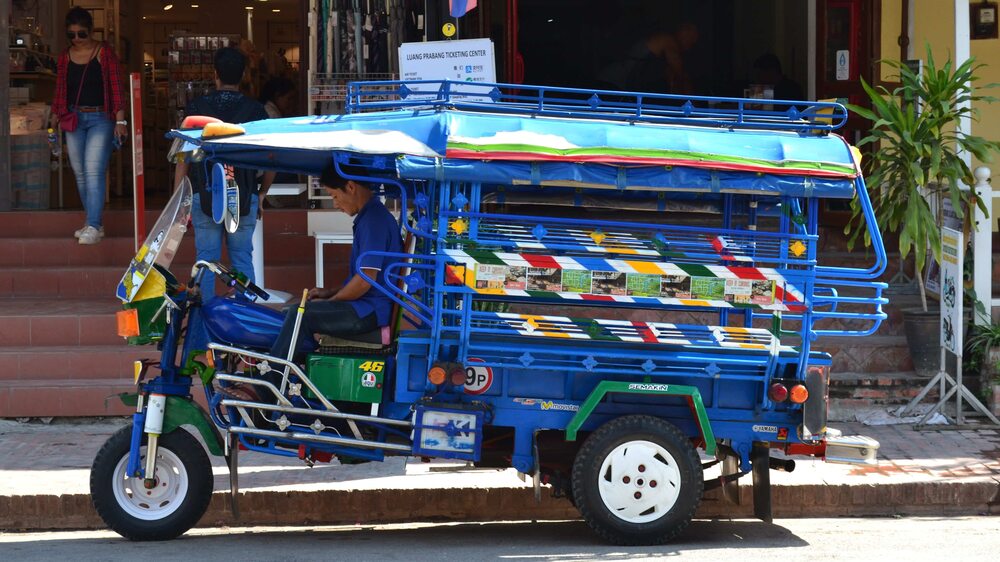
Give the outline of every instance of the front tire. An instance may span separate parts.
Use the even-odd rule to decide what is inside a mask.
[[[700,503],[703,490],[703,476],[699,457],[687,436],[673,425],[659,418],[638,415],[618,418],[602,426],[588,437],[578,453],[573,467],[572,486],[576,506],[590,527],[607,542],[620,545],[649,545],[662,544],[673,539],[687,527]]]
[[[181,535],[196,524],[208,508],[214,485],[211,464],[201,444],[187,431],[181,429],[159,436],[155,474],[156,486],[148,491],[144,486],[142,478],[131,477],[126,473],[132,429],[130,425],[121,429],[108,439],[96,456],[91,471],[90,485],[92,501],[103,521],[113,530],[127,539],[138,541],[167,540]],[[144,467],[147,447],[143,445],[141,449],[142,462]]]

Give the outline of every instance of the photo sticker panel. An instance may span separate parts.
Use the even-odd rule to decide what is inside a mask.
[[[725,279],[725,301],[737,304],[749,304],[751,300],[752,281],[748,279]]]
[[[691,288],[692,298],[703,300],[724,300],[725,290],[725,279],[705,277],[691,277]]]
[[[598,271],[594,271],[592,280],[593,284],[592,294],[613,295],[623,296],[627,294],[627,281],[626,274],[621,272]]]
[[[511,290],[525,290],[527,286],[527,268],[523,266],[511,266],[506,270],[504,281],[504,289]]]
[[[770,305],[774,303],[775,299],[775,282],[772,280],[753,280],[751,290],[751,303],[758,305]]]
[[[476,289],[483,289],[500,290],[504,288],[504,284],[508,268],[501,265],[477,264],[476,277],[475,285]]]
[[[529,290],[557,292],[562,291],[562,271],[557,268],[549,268],[529,267],[527,270],[527,289]]]
[[[670,298],[690,299],[692,295],[691,290],[691,278],[685,275],[662,275],[660,278],[660,296]]]
[[[592,280],[593,276],[591,271],[587,270],[562,270],[562,287],[564,292],[583,293],[592,293]]]
[[[651,274],[629,273],[626,280],[627,295],[631,296],[652,297],[660,297],[661,275]]]

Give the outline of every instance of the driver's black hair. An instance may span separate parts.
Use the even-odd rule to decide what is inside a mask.
[[[324,169],[320,176],[320,184],[325,187],[343,190],[346,186],[348,180],[341,176],[337,171],[337,169],[332,160]],[[366,169],[357,166],[342,164],[339,168],[346,174],[356,176],[361,176],[366,175]],[[370,187],[367,182],[354,180],[358,184],[370,189]]]

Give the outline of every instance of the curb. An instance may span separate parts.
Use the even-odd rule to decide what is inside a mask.
[[[228,492],[216,492],[199,527],[270,525],[275,526],[341,525],[441,521],[563,520],[580,518],[578,512],[567,500],[552,498],[544,490],[541,502],[536,505],[531,488],[459,488],[455,489],[410,489],[241,492],[240,500],[241,519],[235,521],[229,512]],[[1000,515],[1000,479],[971,482],[928,482],[872,485],[836,485],[814,484],[772,487],[772,510],[775,518],[923,515]],[[86,494],[62,495],[0,496],[0,531],[36,531],[56,529],[105,529]],[[695,518],[752,518],[752,487],[740,486],[741,505],[734,505],[723,500],[718,489],[706,494]]]

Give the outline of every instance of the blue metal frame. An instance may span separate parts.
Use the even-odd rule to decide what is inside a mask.
[[[475,83],[445,80],[353,82],[348,84],[346,106],[347,113],[423,108],[429,107],[516,114],[521,115],[603,119],[613,118],[654,123],[795,131],[806,134],[824,133],[838,129],[846,123],[848,115],[845,107],[839,103],[768,100],[768,104],[781,110],[758,110],[762,100],[600,90],[583,90],[568,88],[495,83]],[[734,109],[718,108],[730,104]]]

